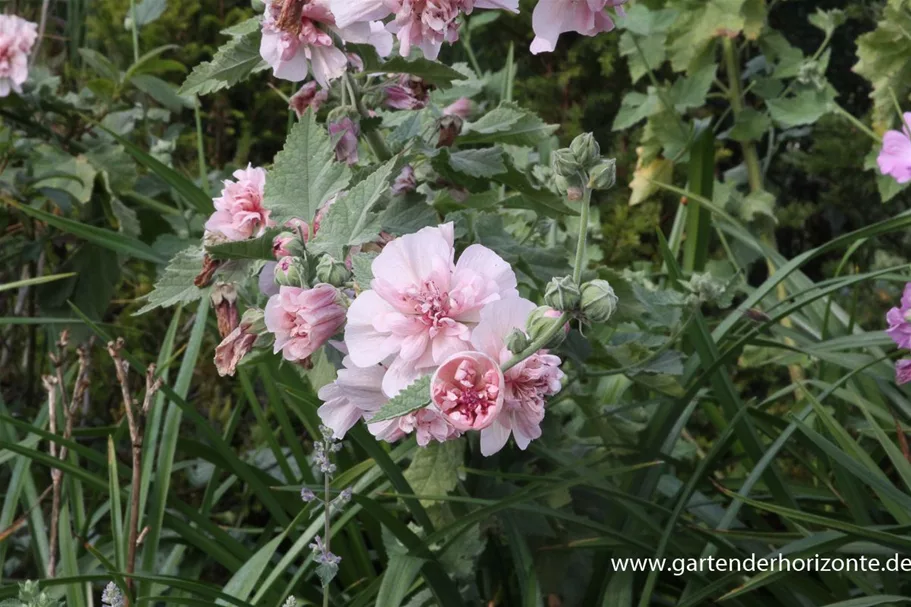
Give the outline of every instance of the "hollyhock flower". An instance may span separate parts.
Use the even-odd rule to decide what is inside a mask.
[[[554,51],[559,37],[562,33],[574,31],[586,36],[593,36],[599,33],[613,30],[615,26],[613,20],[604,10],[609,6],[616,6],[622,3],[611,0],[539,0],[533,12],[532,21],[535,37],[531,44],[530,49],[533,54]]]
[[[432,441],[443,442],[459,437],[461,433],[455,429],[443,413],[433,406],[427,407],[391,420],[368,424],[368,429],[376,438],[389,442],[394,442],[411,433],[415,433],[418,446],[425,447]]]
[[[12,90],[20,94],[22,85],[28,79],[28,57],[37,38],[37,25],[14,15],[0,15],[0,97],[7,97]]]
[[[289,107],[294,111],[298,118],[302,117],[309,107],[314,112],[318,112],[320,108],[328,99],[328,90],[320,87],[316,81],[309,81],[302,86],[290,99]]]
[[[336,157],[339,162],[343,161],[350,165],[358,163],[358,138],[360,134],[360,128],[357,122],[353,121],[350,117],[345,117],[340,120],[330,123],[328,127],[329,133],[334,137],[338,136],[339,138],[336,144]]]
[[[900,385],[911,382],[911,359],[904,359],[897,362],[895,366],[896,374],[896,381],[898,385]]]
[[[534,354],[504,372],[505,385],[502,410],[489,427],[481,430],[481,452],[486,456],[497,452],[504,446],[512,433],[520,449],[526,449],[531,440],[539,438],[541,434],[540,424],[543,420],[546,398],[559,392],[564,374],[559,368],[560,358],[543,349]],[[491,302],[480,311],[480,321],[472,332],[471,341],[473,347],[503,364],[514,355],[505,344],[509,335],[514,329],[524,330],[528,318],[536,304],[521,298]]]
[[[401,195],[413,191],[416,187],[417,183],[414,173],[414,168],[410,165],[406,165],[395,179],[391,188],[394,195]]]
[[[387,106],[395,109],[406,110],[413,110],[425,108],[430,97],[428,88],[422,79],[417,77],[406,74],[402,74],[397,79],[395,84],[386,87],[385,92],[386,98],[385,102]]]
[[[497,361],[483,353],[470,351],[453,354],[436,369],[431,382],[431,401],[441,410],[453,427],[460,431],[481,430],[491,425],[499,414],[503,403],[504,387],[504,377]]]
[[[339,293],[333,286],[325,284],[320,284],[311,289],[286,286],[280,287],[278,294],[270,297],[265,310],[265,322],[267,330],[275,335],[274,353],[281,351],[285,359],[291,361],[300,361],[309,357],[340,329],[345,319],[345,308],[339,301]]]
[[[892,340],[896,343],[898,347],[905,349],[911,349],[911,283],[907,283],[904,288],[900,307],[893,307],[887,313],[886,317],[889,327],[886,332]]]
[[[360,419],[374,415],[389,398],[382,392],[382,379],[387,369],[387,365],[379,364],[364,368],[354,366],[348,355],[343,360],[343,368],[338,371],[337,380],[319,389],[318,396],[324,403],[317,411],[322,423],[332,429],[335,436],[341,439],[349,429],[355,425]]]
[[[911,181],[911,129],[911,113],[903,113],[902,131],[889,130],[885,133],[881,150],[877,158],[877,162],[880,172],[884,175],[891,175],[898,183],[903,184]]]
[[[470,117],[472,110],[472,103],[470,99],[466,97],[462,97],[443,109],[443,114],[450,116],[457,116],[462,119],[467,119]]]
[[[345,338],[353,363],[362,367],[378,364],[391,356],[395,357],[384,379],[384,391],[388,394],[396,393],[422,374],[437,366],[454,353],[469,349],[470,329],[479,321],[481,308],[493,301],[518,297],[516,277],[509,264],[488,248],[478,244],[469,246],[454,264],[453,223],[448,223],[438,227],[430,227],[391,241],[373,261],[371,289],[361,293],[349,307]]]
[[[271,225],[269,219],[270,211],[263,206],[263,199],[266,173],[263,168],[249,166],[245,169],[236,170],[233,174],[235,181],[225,180],[221,196],[213,200],[216,210],[205,224],[206,230],[219,233],[231,241],[244,240],[262,234],[267,226]]]
[[[288,256],[293,256],[295,252],[292,245],[302,240],[305,244],[310,239],[310,227],[306,221],[298,218],[292,218],[285,223],[285,227],[289,228],[290,232],[284,232],[276,236],[273,240],[273,244],[272,249],[274,257],[278,260]]]
[[[453,42],[458,40],[459,17],[461,13],[470,14],[474,8],[487,9],[503,9],[518,13],[518,0],[329,0],[338,25],[342,27],[353,23],[383,19],[392,14],[395,18],[386,26],[389,31],[396,34],[400,42],[400,54],[406,57],[410,54],[412,46],[417,46],[427,58],[436,60],[443,42]]]
[[[246,312],[235,329],[223,339],[215,349],[214,363],[220,376],[233,376],[239,363],[253,348],[258,336],[258,330],[262,324],[262,311],[250,309]]]

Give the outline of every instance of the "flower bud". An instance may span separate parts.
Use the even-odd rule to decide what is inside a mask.
[[[276,259],[280,259],[289,256],[303,256],[306,250],[301,235],[290,232],[282,232],[273,239],[272,250]]]
[[[344,263],[338,261],[327,255],[323,255],[319,260],[315,271],[316,277],[319,282],[326,283],[338,287],[342,286],[351,278],[351,273]]]
[[[526,330],[530,341],[535,341],[554,329],[554,325],[558,322],[562,314],[548,306],[539,306],[532,311],[528,318],[526,326]],[[543,348],[554,348],[560,345],[568,332],[568,323],[565,323],[563,330],[556,331],[553,337],[544,344]]]
[[[568,149],[565,148],[554,151],[551,158],[552,168],[555,175],[566,178],[571,178],[576,176],[582,170],[582,166],[578,162],[574,154]]]
[[[279,260],[274,271],[274,276],[276,284],[283,286],[304,287],[308,287],[308,274],[306,264],[303,259],[298,257],[286,256]]]
[[[241,317],[240,325],[245,331],[255,333],[261,333],[266,331],[266,327],[265,323],[263,310],[256,308],[248,308]]]
[[[598,164],[591,170],[589,182],[589,187],[594,190],[607,190],[613,187],[616,181],[616,161],[613,159],[608,159]]]
[[[588,321],[601,323],[607,322],[616,311],[619,299],[607,280],[596,279],[583,285],[581,291],[581,308],[583,314]]]
[[[586,133],[576,137],[570,145],[570,149],[577,163],[585,170],[589,170],[600,161],[601,154],[599,145],[591,133]]]
[[[581,295],[578,287],[570,276],[566,276],[552,279],[545,288],[544,299],[548,305],[559,311],[572,311],[578,308]]]
[[[506,345],[510,352],[517,354],[523,352],[529,345],[529,341],[527,336],[521,329],[515,329],[507,336]]]

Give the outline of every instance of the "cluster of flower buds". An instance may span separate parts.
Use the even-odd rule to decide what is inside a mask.
[[[616,181],[616,164],[614,159],[605,159],[601,157],[600,146],[591,133],[585,133],[575,138],[568,148],[563,148],[553,152],[551,160],[556,184],[559,190],[565,193],[570,200],[581,200],[584,188],[592,190],[607,190],[613,187]]]
[[[618,298],[608,281],[601,279],[597,279],[578,285],[568,276],[553,278],[545,289],[544,299],[547,304],[557,311],[570,313],[580,317],[589,322],[600,323],[606,322],[613,316],[618,304]]]

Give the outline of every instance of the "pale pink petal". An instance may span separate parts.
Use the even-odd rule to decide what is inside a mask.
[[[363,21],[373,21],[382,19],[392,13],[386,1],[382,0],[329,0],[329,5],[335,18],[336,25],[343,28],[353,23]]]
[[[374,321],[377,317],[396,312],[393,308],[374,291],[369,290],[360,294],[352,303],[348,310],[345,332],[345,341],[349,348],[351,359],[356,366],[366,367],[380,363],[389,356],[396,352],[401,344],[389,339],[389,334],[380,333],[374,326]]]
[[[505,445],[510,435],[510,428],[503,424],[503,419],[501,418],[494,422],[491,426],[481,430],[481,453],[485,456],[490,456],[501,450]]]
[[[481,310],[479,323],[472,332],[471,341],[475,348],[493,357],[498,357],[506,345],[505,340],[514,329],[520,329],[524,331],[528,317],[535,308],[535,304],[523,298],[516,297],[490,303]]]

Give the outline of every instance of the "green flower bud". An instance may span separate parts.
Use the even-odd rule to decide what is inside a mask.
[[[264,320],[264,314],[263,310],[256,308],[248,308],[241,317],[240,325],[246,333],[254,333],[258,334],[266,331],[266,326]]]
[[[273,238],[273,255],[278,259],[287,256],[304,256],[306,252],[305,246],[300,234],[288,231],[289,232],[282,232]]]
[[[562,315],[559,312],[548,306],[539,306],[532,311],[527,320],[526,329],[530,341],[534,342],[554,329]],[[542,346],[544,348],[554,348],[560,345],[563,341],[568,331],[568,325],[566,325],[560,330],[556,330],[552,338]]]
[[[508,336],[506,342],[507,348],[514,354],[522,353],[529,345],[529,341],[527,336],[521,329],[514,329]]]
[[[274,270],[275,283],[281,286],[308,287],[308,276],[307,265],[304,259],[298,257],[286,256],[279,260]]]
[[[570,149],[576,161],[584,170],[588,170],[600,161],[601,154],[599,145],[591,133],[586,133],[576,137],[570,145]]]
[[[315,271],[317,280],[320,282],[329,284],[336,287],[341,287],[350,279],[351,273],[342,261],[340,262],[327,255],[323,255],[319,260]]]
[[[607,280],[596,279],[583,285],[581,291],[581,310],[586,319],[592,322],[604,323],[608,321],[616,311],[619,299]]]
[[[613,159],[608,159],[598,164],[591,170],[589,182],[589,187],[594,190],[607,190],[613,187],[616,181],[616,161]]]
[[[582,169],[575,156],[569,149],[566,148],[557,150],[552,153],[552,167],[554,174],[561,177],[570,178],[577,176]]]
[[[578,308],[580,301],[581,294],[579,289],[571,277],[565,276],[552,279],[545,289],[544,299],[547,304],[559,311],[572,311]]]

